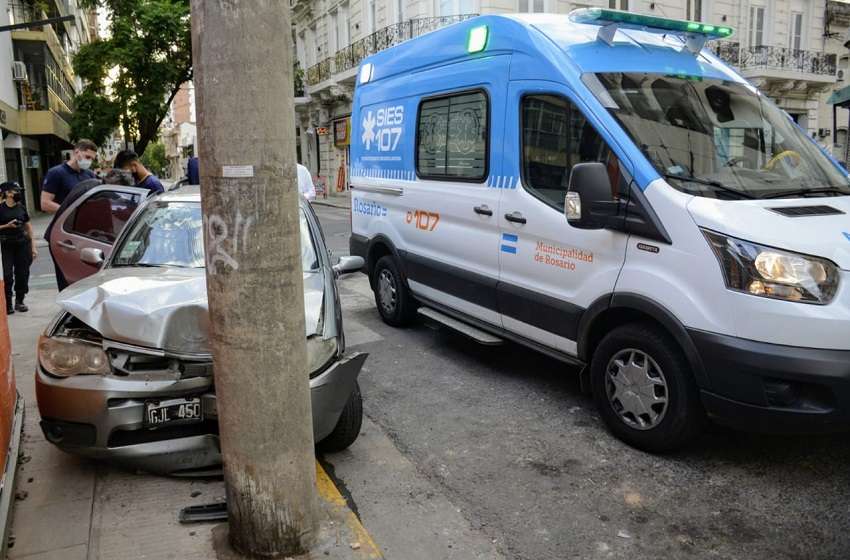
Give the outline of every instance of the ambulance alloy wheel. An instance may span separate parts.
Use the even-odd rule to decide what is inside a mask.
[[[382,318],[387,324],[398,327],[410,324],[415,316],[415,303],[403,281],[394,257],[387,255],[378,260],[373,271],[372,284],[375,295],[376,306]]]
[[[698,435],[704,424],[705,418],[698,391],[687,361],[675,341],[660,329],[649,323],[633,323],[616,328],[603,338],[594,353],[591,365],[592,390],[597,407],[605,423],[615,436],[632,446],[650,452],[664,452],[683,446]]]

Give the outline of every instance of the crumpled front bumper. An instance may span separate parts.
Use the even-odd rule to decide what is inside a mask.
[[[217,416],[216,401],[211,378],[206,377],[161,381],[148,381],[132,377],[102,376],[51,377],[38,367],[36,373],[36,394],[45,437],[64,451],[93,458],[115,460],[146,471],[176,474],[218,466],[221,461],[217,431]],[[322,373],[310,380],[314,438],[317,443],[328,436],[335,426],[353,390],[367,354],[353,353],[339,360]],[[200,397],[205,421],[198,423],[152,429],[144,427],[145,402],[151,400],[158,400],[179,397]]]

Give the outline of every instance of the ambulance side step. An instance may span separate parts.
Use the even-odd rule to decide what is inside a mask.
[[[452,329],[470,338],[483,345],[493,346],[502,344],[503,340],[491,334],[449,316],[429,307],[422,306],[418,309],[418,313],[423,316]]]

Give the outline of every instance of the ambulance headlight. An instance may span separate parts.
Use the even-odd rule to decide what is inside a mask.
[[[839,279],[839,270],[833,263],[825,259],[781,250],[738,239],[707,230],[702,231],[720,263],[728,289],[763,297],[823,305],[830,303],[838,289]]]

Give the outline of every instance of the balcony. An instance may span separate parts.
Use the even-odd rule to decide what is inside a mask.
[[[786,96],[796,94],[809,96],[824,90],[836,82],[837,55],[805,50],[797,50],[781,47],[768,46],[742,47],[736,42],[721,41],[710,44],[710,49],[727,63],[738,68],[744,77],[771,96]]]
[[[313,89],[320,84],[334,85],[332,78],[341,83],[353,84],[356,69],[362,60],[371,55],[434,30],[474,17],[478,14],[465,14],[465,15],[419,18],[412,19],[385,27],[359,40],[336,52],[334,56],[325,59],[307,69],[306,74],[306,83],[309,89]]]
[[[22,41],[40,41],[46,43],[53,57],[60,65],[68,80],[73,81],[74,77],[71,55],[54,27],[50,25],[45,25],[24,30],[16,30],[11,32],[11,39]],[[44,19],[48,17],[43,11],[28,3],[10,2],[8,8],[10,23],[20,23]]]

